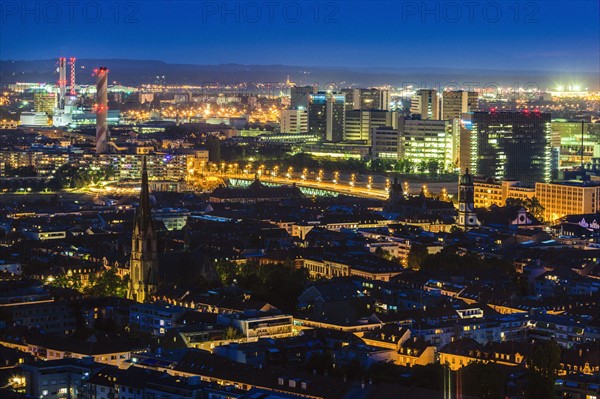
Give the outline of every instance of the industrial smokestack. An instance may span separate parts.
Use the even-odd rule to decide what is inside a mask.
[[[59,57],[59,95],[60,95],[59,102],[59,107],[64,108],[65,99],[66,91],[66,57]]]
[[[71,66],[70,75],[70,95],[72,96],[76,96],[75,85],[75,66],[76,58],[71,56],[70,61],[70,68]]]
[[[96,91],[97,89],[96,97],[97,101],[96,108],[96,154],[108,153],[108,135],[109,135],[107,123],[107,114],[108,110],[107,101],[107,87],[108,69],[105,67],[101,67],[96,70],[97,81],[96,82]]]

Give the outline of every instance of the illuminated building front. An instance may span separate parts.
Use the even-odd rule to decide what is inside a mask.
[[[533,187],[536,182],[549,182],[551,175],[551,146],[552,132],[550,114],[526,110],[522,112],[479,112],[464,114],[463,119],[463,125],[467,128],[461,130],[461,134],[468,134],[468,140],[460,140],[461,144],[467,141],[470,145],[470,167],[474,175],[482,176],[499,180],[520,180],[524,186]]]

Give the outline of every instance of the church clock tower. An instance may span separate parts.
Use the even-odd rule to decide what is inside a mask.
[[[465,173],[459,177],[458,198],[458,204],[459,208],[458,213],[458,225],[467,228],[479,226],[479,222],[475,213],[474,198],[474,191],[473,176],[469,172],[468,168],[466,168]]]
[[[132,249],[130,259],[130,276],[129,287],[127,297],[132,300],[143,303],[148,301],[150,295],[156,292],[157,287],[158,265],[157,237],[152,218],[148,182],[148,175],[147,170],[146,157],[144,156],[143,160],[141,192],[140,197],[140,202],[135,214],[134,225],[132,240]]]

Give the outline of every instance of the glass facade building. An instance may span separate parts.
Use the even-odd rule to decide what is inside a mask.
[[[469,135],[470,157],[470,168],[475,174],[500,180],[520,180],[524,186],[533,187],[536,182],[549,182],[551,177],[552,159],[551,146],[552,134],[551,117],[549,113],[525,110],[521,112],[476,112],[463,115],[464,132]]]

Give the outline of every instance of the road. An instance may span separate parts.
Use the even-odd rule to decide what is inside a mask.
[[[368,188],[368,181],[357,181],[352,185],[343,182],[335,183],[329,180],[325,180],[320,182],[312,178],[308,179],[304,179],[294,176],[290,178],[282,176],[263,176],[260,181],[278,184],[285,184],[290,185],[295,183],[298,186],[325,190],[337,192],[343,194],[361,197],[380,199],[384,200],[388,198],[388,193],[385,188],[387,184],[384,177],[379,176],[373,177],[371,188]],[[427,183],[427,190],[431,193],[437,194],[441,192],[445,189],[447,194],[451,196],[457,192],[457,184],[447,183]],[[246,180],[254,180],[254,175],[241,173],[218,173],[218,176],[225,178],[234,178]],[[411,194],[419,193],[424,185],[418,183],[406,183]]]

